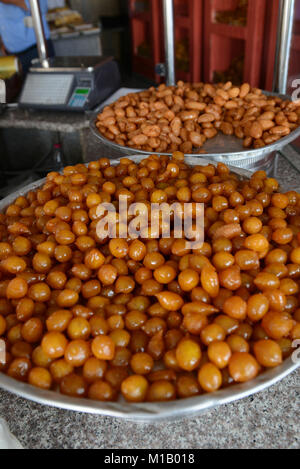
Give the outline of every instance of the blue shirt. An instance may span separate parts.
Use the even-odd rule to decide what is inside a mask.
[[[0,2],[0,35],[7,51],[17,54],[31,47],[36,43],[36,39],[34,29],[29,27],[24,24],[24,18],[31,15],[29,3],[29,0],[26,0],[26,4],[29,9],[30,10],[26,11],[16,6],[2,3]],[[39,0],[45,31],[46,38],[49,39],[50,33],[48,25],[45,16],[48,10],[47,0]]]

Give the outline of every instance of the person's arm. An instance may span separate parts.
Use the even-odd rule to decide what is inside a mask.
[[[0,0],[0,3],[8,4],[9,5],[13,5],[18,7],[27,11],[28,9],[25,0]]]

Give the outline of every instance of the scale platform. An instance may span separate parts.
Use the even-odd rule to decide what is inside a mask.
[[[56,110],[67,111],[84,111],[91,110],[102,102],[119,88],[121,79],[118,66],[113,57],[101,57],[58,57],[49,59],[42,64],[38,59],[33,61],[29,72],[26,78],[19,102],[19,106],[25,108]]]

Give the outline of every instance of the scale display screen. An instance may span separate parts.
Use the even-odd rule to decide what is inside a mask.
[[[74,79],[73,74],[60,74],[48,73],[42,74],[28,73],[21,97],[21,103],[28,103],[37,105],[39,104],[46,105],[66,105],[70,95]]]

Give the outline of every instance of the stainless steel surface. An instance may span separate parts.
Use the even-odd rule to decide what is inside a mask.
[[[39,2],[39,0],[29,0],[32,18],[37,42],[37,46],[40,60],[44,67],[47,68],[48,66],[48,60],[47,62],[48,54],[47,45],[45,35],[44,26],[42,21],[42,17]]]
[[[165,52],[166,62],[166,82],[167,86],[171,86],[175,85],[176,81],[175,70],[175,50],[174,27],[174,9],[173,0],[163,0],[163,7],[164,29]]]
[[[205,394],[192,398],[162,403],[152,403],[130,404],[121,399],[117,402],[101,402],[84,399],[73,398],[51,391],[45,391],[17,381],[5,375],[0,373],[0,388],[27,399],[46,405],[81,412],[103,415],[136,421],[153,422],[160,420],[173,420],[185,417],[198,415],[209,409],[244,398],[267,388],[279,381],[297,369],[300,363],[294,363],[291,358],[287,358],[281,366],[265,372],[252,381],[242,384],[236,384],[211,394]],[[21,190],[0,201],[0,208],[1,212],[19,196],[27,193],[41,186],[45,180],[43,179],[27,186]],[[217,164],[213,161],[196,158],[188,155],[186,162],[191,165],[201,164],[205,165],[210,163]],[[250,176],[251,172],[238,168],[230,168],[244,179]],[[144,157],[139,155],[131,157],[133,161],[138,162]],[[112,165],[118,164],[119,159],[110,161]]]
[[[273,90],[280,93],[285,94],[287,90],[287,84],[289,67],[291,47],[293,26],[294,24],[295,0],[280,0],[280,5],[278,25],[277,40],[275,63],[275,68]]]

